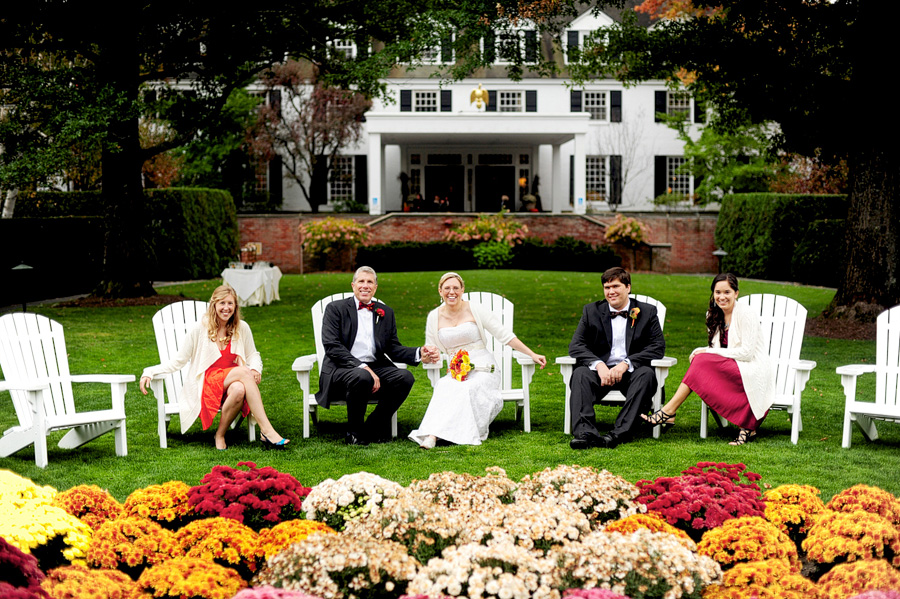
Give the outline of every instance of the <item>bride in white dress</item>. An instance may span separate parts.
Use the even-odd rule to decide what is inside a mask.
[[[484,330],[488,331],[499,341],[527,355],[544,369],[546,358],[533,352],[510,331],[501,325],[499,319],[489,311],[463,300],[464,284],[459,274],[450,272],[442,276],[438,286],[443,304],[429,313],[426,324],[426,346],[432,345],[451,358],[461,349],[465,349],[474,368],[462,381],[454,379],[449,372],[438,381],[420,427],[410,433],[409,438],[427,449],[433,448],[437,440],[441,439],[455,444],[478,445],[488,437],[490,424],[502,408],[500,372],[491,352],[485,348]]]

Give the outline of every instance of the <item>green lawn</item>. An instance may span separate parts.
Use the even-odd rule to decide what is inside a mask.
[[[531,390],[533,432],[525,435],[514,421],[512,407],[507,405],[492,426],[491,437],[480,447],[443,447],[427,452],[405,438],[423,416],[431,391],[423,369],[415,368],[417,384],[399,413],[400,441],[366,447],[347,447],[342,443],[345,409],[320,410],[320,422],[308,440],[303,440],[300,390],[290,366],[296,356],[315,352],[309,307],[322,296],[350,289],[350,274],[287,275],[281,280],[281,302],[243,310],[265,362],[261,391],[271,419],[281,433],[293,439],[288,452],[266,452],[246,441],[246,427],[232,434],[228,452],[215,452],[211,432],[201,432],[197,422],[187,435],[180,435],[177,419],[170,425],[169,449],[158,448],[155,401],[131,385],[126,398],[129,456],[116,458],[111,434],[72,452],[55,447],[61,434],[52,435],[47,470],[35,468],[31,448],[0,460],[0,466],[61,490],[82,483],[108,488],[121,501],[135,488],[179,478],[192,486],[215,465],[251,461],[291,473],[307,486],[350,472],[369,471],[404,484],[440,469],[481,473],[487,466],[500,465],[513,479],[565,462],[604,468],[631,481],[675,474],[699,461],[742,462],[762,476],[762,484],[807,483],[821,488],[824,499],[856,483],[874,484],[900,496],[900,426],[881,424],[882,439],[869,443],[855,430],[851,450],[840,448],[844,398],[835,367],[874,359],[875,343],[806,337],[801,357],[818,362],[803,397],[804,430],[796,447],[789,442],[790,424],[784,412],[771,413],[757,442],[739,448],[727,445],[737,430],[711,430],[710,439],[699,439],[699,401],[692,397],[678,414],[677,425],[658,440],[643,438],[612,450],[572,451],[562,430],[564,389],[555,358],[564,355],[584,303],[603,297],[599,274],[516,271],[463,271],[469,291],[492,291],[506,295],[516,306],[516,332],[530,347],[547,356],[551,365],[536,374]],[[143,367],[159,362],[150,320],[157,307],[133,307],[92,309],[43,306],[34,309],[64,324],[72,373],[128,373],[139,375]],[[659,298],[668,308],[666,327],[667,354],[680,360],[669,379],[670,393],[685,372],[690,349],[705,344],[704,314],[709,295],[710,277],[671,275],[635,275],[632,290]],[[436,285],[441,272],[381,274],[378,297],[396,309],[402,342],[411,345],[422,344],[426,313],[438,303]],[[771,292],[795,297],[815,316],[829,303],[834,290],[745,280],[741,293]],[[206,301],[218,280],[167,287],[159,291]],[[108,404],[108,386],[91,385],[75,391],[83,409]],[[0,427],[4,430],[15,423],[8,394],[0,393]],[[598,408],[598,421],[611,425],[616,408]],[[861,397],[871,397],[875,385],[870,379],[860,388]]]

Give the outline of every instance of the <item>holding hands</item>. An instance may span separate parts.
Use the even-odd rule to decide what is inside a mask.
[[[423,346],[421,349],[421,359],[423,363],[437,363],[441,360],[440,353],[437,347],[432,345],[433,346]]]

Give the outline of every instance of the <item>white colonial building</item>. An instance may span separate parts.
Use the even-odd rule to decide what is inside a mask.
[[[333,177],[329,190],[329,207],[339,200],[352,199],[367,206],[371,214],[410,210],[469,212],[497,212],[506,196],[509,209],[520,210],[536,193],[540,210],[557,213],[615,209],[625,211],[653,209],[652,199],[666,193],[688,198],[695,187],[690,176],[675,172],[683,160],[683,145],[674,132],[657,118],[657,113],[684,113],[695,123],[702,115],[688,95],[667,90],[663,81],[645,83],[627,88],[614,79],[599,79],[575,88],[567,78],[544,78],[526,70],[520,81],[509,79],[502,57],[521,51],[526,61],[537,52],[554,52],[554,46],[525,24],[516,35],[495,39],[495,66],[483,69],[470,78],[447,84],[432,76],[437,67],[397,68],[387,82],[392,102],[377,102],[366,116],[363,140],[357,147],[347,148],[335,169],[344,176]],[[588,32],[613,23],[611,16],[586,13],[569,24],[563,37],[568,47],[580,44]],[[285,180],[283,194],[285,210],[309,211],[300,189]],[[454,61],[448,46],[437,48],[427,59],[434,65]],[[565,54],[556,50],[554,60],[565,67]],[[488,102],[479,104],[476,96],[484,96]]]

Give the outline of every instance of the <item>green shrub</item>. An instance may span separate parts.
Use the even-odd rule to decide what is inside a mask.
[[[42,218],[72,216],[104,216],[109,213],[102,199],[101,192],[97,191],[79,191],[71,192],[40,191],[36,192],[20,192],[16,201],[13,218]]]
[[[844,270],[842,266],[844,258],[844,236],[846,229],[846,219],[823,219],[812,222],[797,245],[791,261],[792,280],[807,284],[831,287],[837,287]]]
[[[467,270],[477,267],[471,249],[454,242],[394,242],[360,247],[356,256],[356,266],[369,265],[378,272],[407,272],[441,270]]]
[[[507,268],[512,261],[512,248],[505,243],[495,242],[479,243],[473,250],[473,254],[477,264],[478,268],[487,269]]]
[[[621,266],[621,258],[617,256],[611,247],[604,245],[594,248],[588,243],[570,236],[561,236],[552,244],[545,244],[540,238],[529,238],[514,248],[512,268],[527,270],[550,270],[559,271],[564,270],[590,272],[602,272],[613,266]]]
[[[824,219],[842,219],[846,217],[848,204],[845,196],[831,195],[796,195],[760,193],[756,194],[736,194],[723,198],[715,235],[716,243],[729,254],[722,261],[723,270],[733,272],[739,276],[776,280],[790,280],[792,273],[792,260],[796,247],[805,234],[811,222]]]
[[[151,278],[155,280],[178,280],[216,277],[238,253],[239,233],[235,208],[230,193],[221,190],[192,188],[145,189],[144,217],[146,224],[139,233],[145,235],[144,246],[150,256]],[[98,216],[105,218],[112,212],[104,203],[100,192],[34,192],[19,194],[14,215],[15,219],[30,218]],[[102,243],[95,259],[102,260]],[[103,238],[102,232],[94,240]]]

